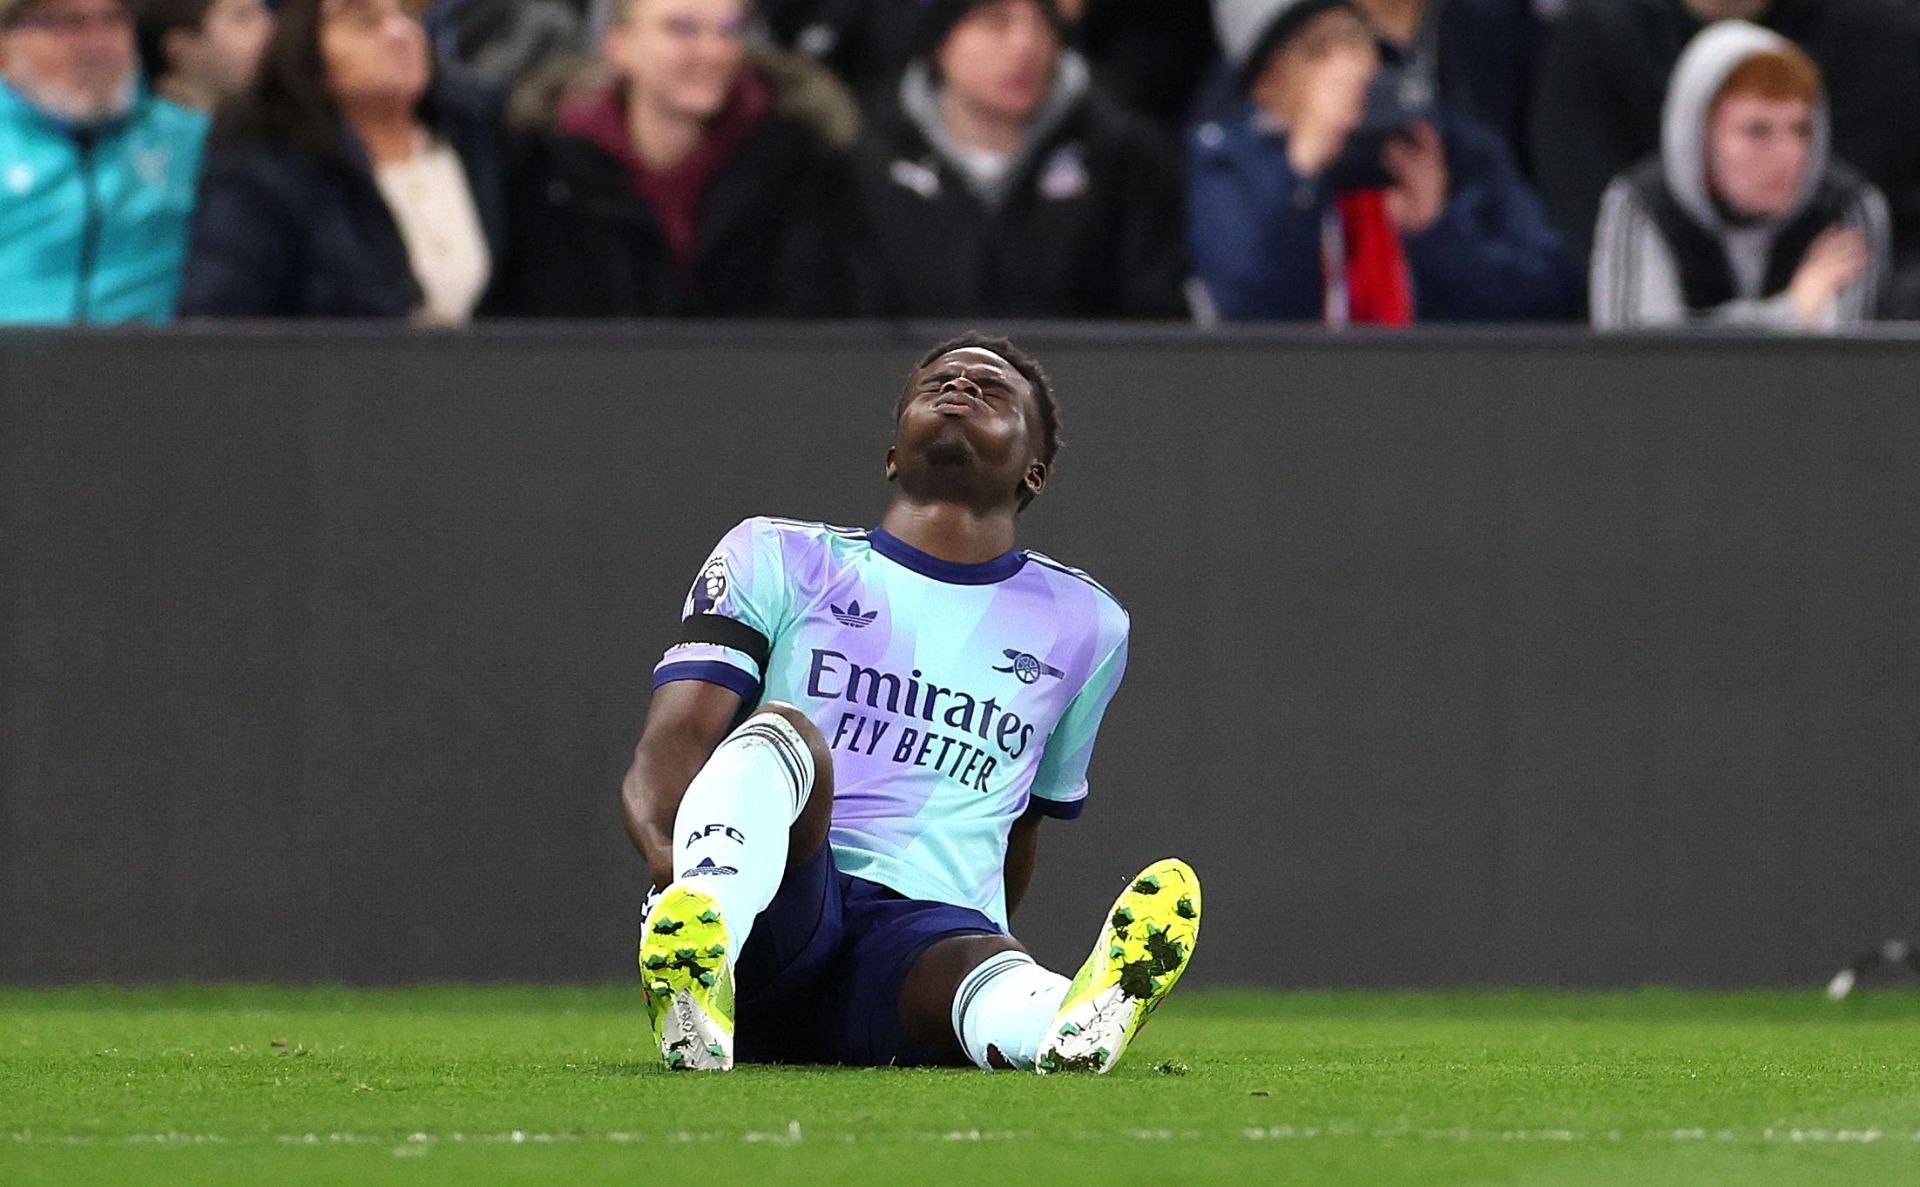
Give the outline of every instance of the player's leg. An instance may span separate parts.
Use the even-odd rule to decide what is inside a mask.
[[[725,738],[689,786],[676,815],[674,845],[675,881],[660,894],[646,916],[639,959],[649,1013],[668,1066],[722,1070],[732,1065],[735,1003],[734,968],[758,917],[772,902],[790,868],[805,865],[824,845],[831,814],[833,764],[824,739],[803,713],[787,705],[768,702]]]
[[[1153,864],[1133,879],[1113,904],[1092,952],[1076,974],[1055,1017],[1049,1024],[1035,1064],[1040,1072],[1085,1071],[1103,1073],[1111,1069],[1178,981],[1192,958],[1200,927],[1201,893],[1198,878],[1186,863],[1171,858]]]
[[[1198,880],[1183,862],[1168,860],[1149,867],[1129,883],[1105,919],[1095,948],[1072,981],[1039,966],[1016,941],[1004,936],[953,937],[931,946],[918,960],[903,986],[900,1005],[903,1030],[936,1062],[994,1068],[1105,1072],[1110,1069],[1185,971],[1197,939],[1201,904]]]
[[[673,858],[678,882],[696,881],[721,903],[742,944],[755,916],[772,900],[786,868],[806,863],[826,841],[832,812],[833,772],[831,753],[821,732],[801,710],[781,702],[766,702],[724,739],[688,788],[676,813]]]
[[[918,958],[902,986],[899,1008],[903,1032],[935,1065],[1030,1070],[1070,985],[1067,978],[1040,967],[1015,938],[1003,935],[970,935],[947,938],[932,945]]]

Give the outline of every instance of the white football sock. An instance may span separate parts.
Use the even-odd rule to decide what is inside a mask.
[[[1031,1070],[1049,1027],[1071,985],[1069,979],[1041,967],[1026,953],[1010,951],[993,955],[964,978],[956,994],[952,1013],[954,1031],[969,1058],[980,1068],[991,1069],[990,1049],[1018,1070]]]
[[[678,883],[711,895],[717,901],[730,938],[729,960],[737,959],[757,917],[770,904],[784,877],[789,850],[789,832],[807,801],[816,775],[812,755],[796,728],[778,714],[764,713],[752,716],[721,742],[688,788],[676,814],[673,859]]]

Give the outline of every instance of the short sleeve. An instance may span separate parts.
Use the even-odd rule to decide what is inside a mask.
[[[735,691],[750,705],[758,702],[771,647],[785,614],[786,594],[779,537],[761,520],[746,520],[728,532],[698,572],[682,607],[680,640],[668,649],[654,671],[653,687],[684,680],[703,680]]]
[[[1073,819],[1081,815],[1088,792],[1087,771],[1103,715],[1122,682],[1127,660],[1128,642],[1125,634],[1096,668],[1068,706],[1047,742],[1030,793],[1042,813],[1056,818]]]

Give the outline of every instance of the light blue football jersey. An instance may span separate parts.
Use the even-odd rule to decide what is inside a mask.
[[[973,907],[1005,927],[1004,868],[1011,826],[1035,800],[1049,816],[1073,818],[1088,796],[1087,770],[1099,723],[1124,675],[1130,619],[1115,598],[1086,575],[1032,551],[1015,551],[981,564],[958,564],[931,556],[886,533],[756,517],[733,528],[703,567],[683,607],[683,638],[655,668],[654,685],[700,679],[735,690],[750,707],[768,699],[796,705],[818,726],[832,750],[836,790],[830,840],[838,868],[915,898]]]

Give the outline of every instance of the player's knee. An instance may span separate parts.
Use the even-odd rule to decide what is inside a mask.
[[[806,714],[797,707],[783,702],[768,701],[761,704],[755,712],[772,714],[781,718],[793,727],[807,747],[813,762],[816,774],[816,783],[830,779],[832,768],[832,756],[824,735]]]

